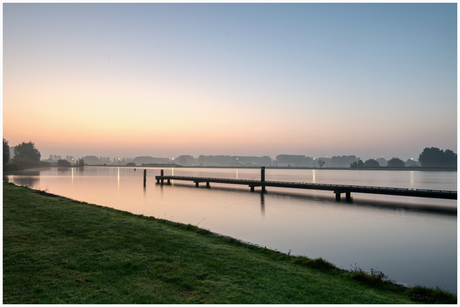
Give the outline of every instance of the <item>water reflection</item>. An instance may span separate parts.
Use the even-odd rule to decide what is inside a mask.
[[[20,185],[34,188],[42,190],[46,188],[39,186],[40,178],[39,176],[35,177],[29,176],[15,176],[13,180],[14,183]]]
[[[118,166],[117,171],[117,178],[118,188],[118,192],[120,189],[120,169]]]
[[[262,191],[260,194],[261,210],[261,216],[264,217],[265,215],[265,199],[264,194]]]

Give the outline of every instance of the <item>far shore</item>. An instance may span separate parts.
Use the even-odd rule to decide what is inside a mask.
[[[303,170],[342,170],[365,171],[434,171],[451,171],[456,172],[458,168],[454,167],[368,167],[362,168],[328,167],[318,168],[320,167],[304,167],[268,166],[205,166],[197,165],[187,166],[175,164],[160,164],[138,165],[135,166],[131,165],[102,165],[84,165],[90,167],[112,167],[135,168],[218,168],[241,169],[260,169],[261,167],[265,167],[265,169],[298,169]],[[56,165],[52,165],[49,167],[60,168],[65,168],[67,167],[59,167]],[[67,168],[78,168],[77,166],[71,166]]]

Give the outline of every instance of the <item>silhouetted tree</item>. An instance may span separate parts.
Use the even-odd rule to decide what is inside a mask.
[[[419,161],[423,167],[457,167],[457,154],[451,150],[447,149],[445,152],[435,147],[425,148],[419,156]]]
[[[70,167],[71,165],[72,164],[68,161],[63,159],[59,159],[57,162],[58,167]]]
[[[358,160],[350,164],[350,168],[363,168],[364,166],[364,164],[362,160],[360,159],[358,159]]]
[[[34,143],[30,142],[26,143],[24,142],[19,145],[17,145],[14,149],[14,159],[18,159],[23,160],[34,162],[39,162],[40,160],[41,155],[37,148],[35,147]]]
[[[10,148],[7,140],[3,139],[3,165],[7,164],[10,158]]]
[[[420,162],[416,161],[411,158],[411,159],[406,160],[405,163],[406,167],[420,167]]]
[[[89,155],[91,156],[85,156],[80,159],[83,159],[87,165],[95,165],[102,164],[102,163],[99,158],[93,155]]]
[[[445,160],[446,166],[450,166],[457,167],[457,154],[451,150],[450,149],[446,149],[448,150],[445,150]]]
[[[364,166],[367,167],[380,167],[380,166],[379,162],[373,159],[368,159],[368,160],[364,162]]]
[[[83,158],[79,159],[77,162],[77,166],[80,167],[84,167],[85,163]]]
[[[380,158],[379,158],[375,161],[379,162],[379,165],[382,166],[387,166],[387,160],[382,157]]]
[[[324,165],[325,163],[326,162],[321,159],[319,159],[318,162],[319,167],[322,168]]]
[[[387,167],[405,167],[405,162],[402,160],[398,158],[394,158],[396,157],[393,158],[388,161]]]

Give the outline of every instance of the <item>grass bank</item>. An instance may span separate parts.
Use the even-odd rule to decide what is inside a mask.
[[[382,280],[382,276],[363,272],[357,268],[352,272],[339,269],[323,259],[312,260],[305,257],[294,257],[266,249],[242,243],[237,240],[220,236],[196,227],[138,215],[80,202],[3,182],[3,303],[39,304],[62,303],[82,304],[147,303],[211,303],[215,304],[274,303],[278,304],[339,303],[367,304],[431,302],[436,303],[456,303],[456,296],[443,291],[424,288],[407,289]]]

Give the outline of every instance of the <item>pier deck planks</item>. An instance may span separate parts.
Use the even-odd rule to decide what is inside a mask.
[[[253,192],[255,187],[262,187],[263,191],[267,187],[277,187],[284,188],[307,189],[333,191],[336,195],[337,200],[340,200],[340,194],[345,193],[349,199],[351,193],[357,193],[378,194],[400,196],[421,197],[447,199],[457,199],[457,191],[421,189],[394,188],[390,187],[359,186],[351,185],[320,184],[306,183],[286,182],[249,180],[217,178],[198,177],[176,176],[156,176],[157,183],[162,183],[166,180],[169,184],[171,180],[193,181],[198,188],[199,183],[206,183],[206,187],[210,187],[210,183],[236,184],[241,185],[248,185]]]

